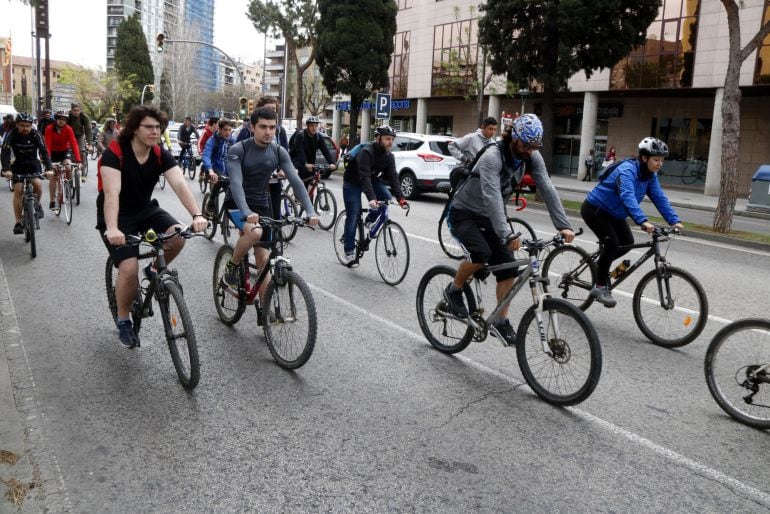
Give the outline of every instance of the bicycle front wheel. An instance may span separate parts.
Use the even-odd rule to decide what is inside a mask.
[[[288,369],[296,369],[304,365],[311,356],[316,342],[317,318],[314,299],[308,286],[300,276],[291,270],[283,269],[276,272],[269,284],[265,294],[265,301],[262,310],[262,323],[269,350],[276,361],[281,367]]]
[[[75,205],[80,205],[81,191],[81,172],[77,168],[73,174],[72,190],[73,198],[75,201]]]
[[[244,313],[246,306],[240,297],[240,293],[233,291],[228,287],[222,284],[222,278],[225,272],[227,262],[231,260],[233,252],[233,248],[227,245],[223,245],[218,251],[215,258],[212,283],[213,293],[216,311],[221,321],[226,325],[231,326],[238,322]]]
[[[89,167],[87,159],[83,159],[82,162],[82,176],[86,177],[88,174]]]
[[[281,194],[281,220],[296,219],[299,215],[299,208],[296,202],[291,198],[285,194]],[[284,244],[289,242],[296,234],[298,228],[296,224],[290,223],[282,226],[281,229],[283,236],[283,240]]]
[[[65,220],[68,226],[72,221],[72,208],[73,186],[69,180],[64,180],[62,184],[63,185],[63,189],[61,209],[64,215]]]
[[[462,259],[464,255],[461,245],[452,235],[449,229],[448,222],[446,216],[446,212],[444,212],[439,220],[438,229],[438,238],[440,246],[443,252],[449,257],[456,260]]]
[[[384,282],[393,286],[397,285],[403,281],[408,271],[410,259],[410,251],[407,237],[405,232],[399,224],[393,221],[389,220],[383,228],[377,238],[375,244],[375,258],[378,271]]]
[[[172,280],[166,280],[163,284],[163,290],[157,297],[162,315],[166,338],[173,363],[182,386],[186,389],[190,390],[195,388],[199,382],[200,372],[198,349],[193,324],[180,286]]]
[[[195,178],[195,173],[196,169],[191,159],[187,158],[185,162],[186,171],[191,181]]]
[[[424,335],[435,349],[447,354],[457,353],[465,349],[472,340],[474,333],[474,328],[464,321],[453,318],[447,315],[448,310],[444,295],[444,291],[448,285],[454,281],[456,270],[444,265],[431,268],[424,274],[418,286],[416,298],[416,306],[419,325]],[[466,304],[470,313],[477,309],[471,287],[466,284],[463,290]]]
[[[202,171],[199,175],[199,188],[201,192],[202,193],[206,193],[208,186],[209,183],[207,178],[205,178],[205,175]]]
[[[37,222],[35,214],[35,201],[31,199],[26,202],[24,215],[25,235],[25,240],[30,243],[31,258],[36,258],[37,253],[36,246],[36,224]]]
[[[330,230],[334,225],[337,215],[337,204],[336,199],[333,193],[327,189],[323,188],[318,190],[314,203],[314,208],[319,217],[319,227],[324,230]]]
[[[661,271],[662,277],[658,279],[658,271],[654,269],[642,277],[634,292],[633,303],[633,312],[637,325],[645,336],[656,345],[671,348],[683,346],[695,340],[705,327],[708,316],[708,303],[706,295],[700,283],[687,271],[666,265]]]
[[[542,329],[546,339],[542,342],[540,329],[536,315],[536,306],[531,306],[524,314],[517,330],[516,352],[521,371],[527,383],[535,393],[549,403],[562,406],[576,405],[589,397],[597,386],[601,374],[602,362],[601,347],[597,333],[585,314],[575,306],[566,301],[547,297],[543,302],[543,310]]]
[[[523,243],[527,240],[536,240],[536,235],[534,230],[529,223],[520,218],[512,217],[507,219],[511,231],[515,234],[519,233],[522,245],[518,251],[514,252],[515,260],[528,259],[529,255],[526,248]]]
[[[708,348],[705,359],[705,374],[709,390],[716,401],[725,412],[735,419],[750,426],[762,429],[770,429],[770,368],[760,369],[770,363],[770,320],[762,319],[744,319],[732,323],[723,328],[715,335]]]
[[[218,221],[216,218],[212,219],[208,219],[209,222],[207,226],[204,230],[204,237],[209,240],[211,240],[215,237],[217,230]],[[210,193],[206,193],[203,198],[201,206],[200,212],[206,212],[206,206],[210,199]],[[218,213],[218,208],[213,211]]]
[[[579,247],[571,245],[563,245],[550,253],[542,263],[542,275],[549,279],[549,284],[544,286],[545,291],[550,291],[553,296],[569,302],[584,311],[590,306],[594,299],[589,294],[596,281],[597,273],[597,265],[588,252]]]

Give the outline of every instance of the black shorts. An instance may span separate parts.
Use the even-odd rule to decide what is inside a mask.
[[[11,167],[11,170],[13,174],[12,183],[19,183],[23,181],[18,177],[21,175],[39,175],[43,173],[41,164],[38,160],[37,162],[31,164],[29,163],[25,164],[19,163],[18,167],[15,162]]]
[[[152,205],[140,213],[123,215],[119,213],[118,220],[118,228],[126,235],[143,233],[151,228],[158,233],[164,233],[171,227],[181,223],[159,206],[154,200]],[[103,235],[106,229],[102,210],[97,210],[97,229],[102,235],[102,239],[109,252],[115,266],[126,259],[135,258],[139,255],[139,246],[115,246],[110,244]]]
[[[501,241],[494,229],[490,219],[464,210],[449,209],[449,224],[452,235],[459,241],[467,257],[471,262],[495,265],[516,261],[514,253]],[[499,282],[519,275],[516,267],[493,272]]]
[[[73,154],[71,149],[63,151],[51,151],[51,159],[53,163],[60,163],[64,161],[64,160],[68,160],[73,161]]]
[[[233,200],[229,199],[224,203],[224,207],[233,223],[241,230],[245,222],[243,221],[241,212]],[[273,218],[272,207],[270,206],[249,205],[250,209],[261,217]],[[263,231],[260,241],[270,241],[272,238],[272,229],[269,227],[262,227]]]

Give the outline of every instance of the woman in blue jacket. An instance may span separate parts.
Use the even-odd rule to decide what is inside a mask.
[[[657,175],[662,167],[664,159],[668,156],[668,146],[657,138],[647,137],[638,144],[638,158],[623,161],[589,193],[581,208],[581,216],[598,238],[601,244],[601,248],[597,264],[598,270],[596,283],[589,294],[606,307],[613,307],[617,304],[607,287],[611,263],[629,251],[620,247],[634,244],[634,239],[631,230],[626,220],[629,216],[647,233],[653,232],[654,228],[639,205],[646,194],[652,200],[657,209],[670,225],[682,229],[681,221],[662,189]]]

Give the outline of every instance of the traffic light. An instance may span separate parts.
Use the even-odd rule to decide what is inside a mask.
[[[160,33],[156,36],[157,50],[158,53],[162,53],[164,51],[164,47],[165,35],[162,33]]]
[[[246,97],[240,97],[239,102],[240,117],[244,120],[247,119],[249,111],[248,112],[249,102]]]
[[[248,114],[250,115],[254,110],[254,105],[255,103],[253,99],[249,99],[248,102]]]

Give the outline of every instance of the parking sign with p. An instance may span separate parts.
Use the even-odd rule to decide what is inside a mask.
[[[376,97],[375,119],[390,119],[391,103],[391,95],[386,93],[378,93]]]

